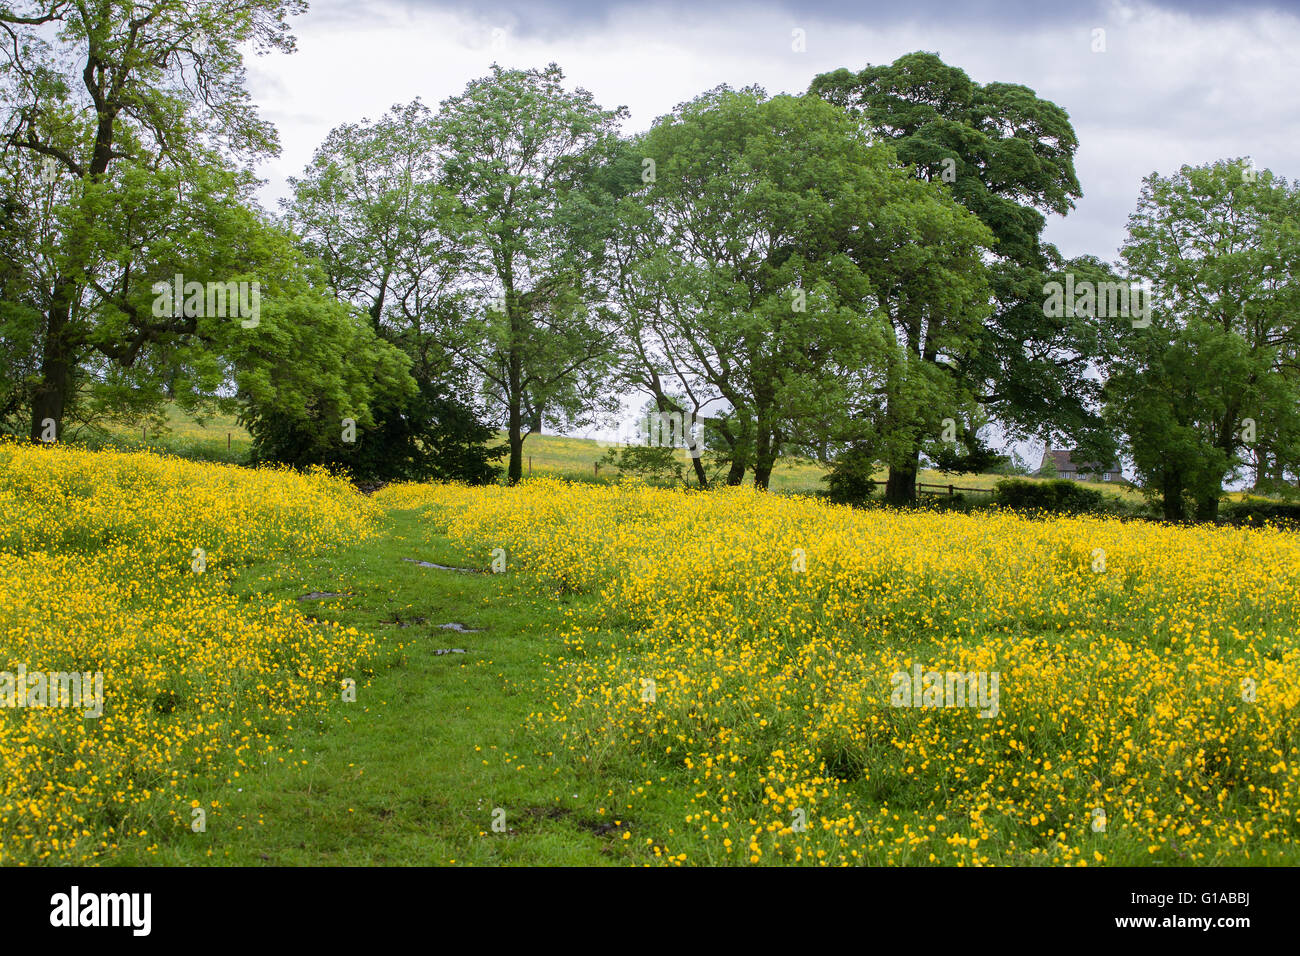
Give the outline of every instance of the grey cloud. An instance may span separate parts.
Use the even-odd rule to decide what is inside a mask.
[[[1052,24],[1099,23],[1110,18],[1114,5],[1108,0],[1093,0],[1064,6],[1040,0],[970,0],[961,4],[945,0],[894,0],[890,2],[862,2],[858,0],[760,0],[717,0],[703,5],[697,0],[616,0],[602,3],[589,0],[399,0],[399,5],[415,9],[443,10],[512,29],[517,35],[553,39],[567,35],[592,33],[607,25],[613,16],[627,11],[657,9],[669,14],[722,16],[737,15],[758,9],[786,11],[794,18],[831,23],[863,25],[914,22],[940,26],[957,22],[1021,28]],[[1300,13],[1300,0],[1164,0],[1151,5],[1163,10],[1197,16],[1221,16],[1232,13],[1272,10]],[[319,10],[356,9],[351,0],[321,0],[312,6]]]
[[[333,55],[308,71],[329,93],[295,82],[293,90],[310,101],[287,102],[284,88],[267,85],[262,102],[278,119],[305,110],[329,113],[328,121],[285,121],[289,160],[268,173],[267,200],[283,192],[283,175],[294,173],[332,125],[382,111],[388,104],[420,94],[431,106],[483,73],[495,55],[486,44],[486,29],[501,26],[512,38],[505,66],[535,66],[554,60],[606,105],[630,104],[629,132],[719,82],[762,85],[771,92],[804,90],[814,74],[838,67],[885,63],[914,50],[932,50],[979,82],[1020,82],[1068,110],[1081,142],[1076,164],[1084,195],[1071,215],[1049,218],[1047,235],[1067,256],[1087,253],[1114,258],[1144,175],[1154,171],[1167,175],[1181,166],[1246,155],[1290,179],[1300,176],[1300,149],[1293,132],[1300,120],[1300,99],[1288,94],[1300,84],[1300,68],[1293,51],[1300,34],[1300,0],[1222,4],[1193,0],[1144,3],[1087,2],[1065,13],[1041,2],[977,3],[959,6],[934,3],[765,2],[647,3],[510,2],[506,0],[381,0],[377,8],[315,0],[311,13],[300,20],[302,58],[290,57],[272,68],[285,77],[294,76],[323,42]],[[808,53],[790,52],[789,26],[808,26]],[[1106,26],[1108,53],[1090,51],[1090,27]],[[340,45],[355,58],[348,70],[337,69]],[[428,65],[412,71],[415,56],[428,57]]]

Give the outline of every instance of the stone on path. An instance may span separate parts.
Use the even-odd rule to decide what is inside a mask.
[[[467,573],[480,573],[478,569],[446,566],[422,560],[409,558],[404,558],[401,560],[423,567]]]

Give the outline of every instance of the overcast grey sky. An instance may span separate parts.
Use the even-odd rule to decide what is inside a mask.
[[[1069,111],[1081,143],[1075,160],[1084,195],[1072,213],[1049,220],[1048,236],[1067,256],[1087,253],[1114,259],[1144,175],[1243,154],[1291,179],[1300,178],[1300,0],[1219,4],[1192,0],[1149,3],[1106,0],[1063,7],[1027,0],[949,4],[926,1],[891,4],[822,0],[815,2],[555,2],[551,0],[376,0],[313,0],[311,11],[296,20],[297,53],[253,59],[248,76],[254,99],[282,133],[283,155],[261,167],[263,202],[272,207],[333,125],[378,115],[419,95],[431,107],[485,73],[493,61],[522,68],[558,62],[570,83],[590,89],[602,105],[629,107],[628,131],[640,130],[675,105],[721,83],[762,86],[770,92],[803,92],[817,72],[890,61],[913,50],[934,51],[978,80],[1022,83]],[[1105,30],[1105,52],[1093,52],[1095,29]],[[792,50],[795,29],[805,31],[806,51]]]

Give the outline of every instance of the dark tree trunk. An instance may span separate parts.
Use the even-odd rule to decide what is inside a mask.
[[[895,506],[907,506],[915,504],[917,496],[916,483],[919,470],[920,448],[919,438],[914,437],[910,440],[911,446],[905,458],[890,463],[887,476],[884,500],[887,504]],[[899,369],[891,363],[887,373],[888,396],[885,414],[887,428],[892,431],[906,429],[908,425],[907,413],[897,407],[897,398],[902,388]],[[906,326],[908,350],[912,353],[919,353],[919,324],[911,323]]]
[[[1166,520],[1180,522],[1186,520],[1186,515],[1181,475],[1176,472],[1164,474],[1161,486],[1163,512]]]
[[[369,311],[373,330],[382,337],[382,319],[386,296],[386,289],[389,276],[386,271],[380,282],[378,293]]]
[[[72,388],[74,350],[70,337],[71,300],[75,286],[71,280],[61,278],[56,282],[52,306],[47,316],[47,327],[43,347],[41,370],[41,381],[34,393],[32,403],[32,420],[30,437],[33,442],[40,442],[46,431],[46,421],[53,421],[55,440],[61,440],[65,410]]]
[[[511,485],[516,484],[522,479],[522,456],[523,440],[517,418],[512,413],[509,438],[510,462],[508,472],[508,480]]]
[[[1253,462],[1254,480],[1252,484],[1252,491],[1258,492],[1268,487],[1268,463],[1266,454],[1262,448],[1257,445],[1253,450]]]
[[[511,485],[516,484],[522,479],[523,416],[517,391],[511,390],[508,418],[508,439],[510,459],[508,469],[508,480]],[[512,356],[511,364],[513,369],[515,362]]]
[[[62,438],[62,427],[70,377],[67,357],[51,355],[51,350],[47,347],[42,365],[42,381],[34,393],[32,405],[32,423],[30,437],[33,442],[41,442],[47,431],[47,422],[53,422],[55,440]]]
[[[767,490],[769,486],[770,476],[773,469],[779,444],[778,438],[767,429],[760,426],[757,438],[754,468],[754,486],[759,489]]]
[[[731,457],[730,467],[726,481],[727,486],[738,486],[743,482],[747,467],[747,452],[742,446],[740,441],[725,423],[718,423],[717,428],[719,434],[725,442]]]
[[[509,359],[509,387],[508,438],[510,459],[508,469],[508,482],[512,485],[516,484],[522,479],[523,418],[521,380],[522,376],[522,364],[518,349],[512,341]]]
[[[709,486],[706,473],[701,461],[698,457],[692,457],[692,463],[693,469],[697,482],[697,487],[701,490],[707,490]]]
[[[700,457],[697,455],[692,455],[692,464],[698,486],[702,490],[708,490],[708,479]],[[693,451],[694,446],[691,446]]]
[[[699,429],[700,433],[697,439],[693,434],[694,428],[686,428],[684,423],[683,428],[685,445],[691,457],[692,465],[698,486],[702,490],[706,490],[708,486],[707,476],[701,460],[703,437],[703,427]],[[697,409],[692,415],[693,423],[699,421]]]
[[[916,488],[920,455],[919,448],[914,448],[907,461],[900,464],[891,464],[888,473],[885,492],[885,502],[892,505],[908,505],[916,503],[917,493]]]

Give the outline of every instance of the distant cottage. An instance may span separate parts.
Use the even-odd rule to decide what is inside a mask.
[[[1098,480],[1110,482],[1119,482],[1123,480],[1119,463],[1113,463],[1106,465],[1096,461],[1075,463],[1072,459],[1072,453],[1068,450],[1053,449],[1049,447],[1044,452],[1040,470],[1045,469],[1050,465],[1060,479],[1077,480]]]

